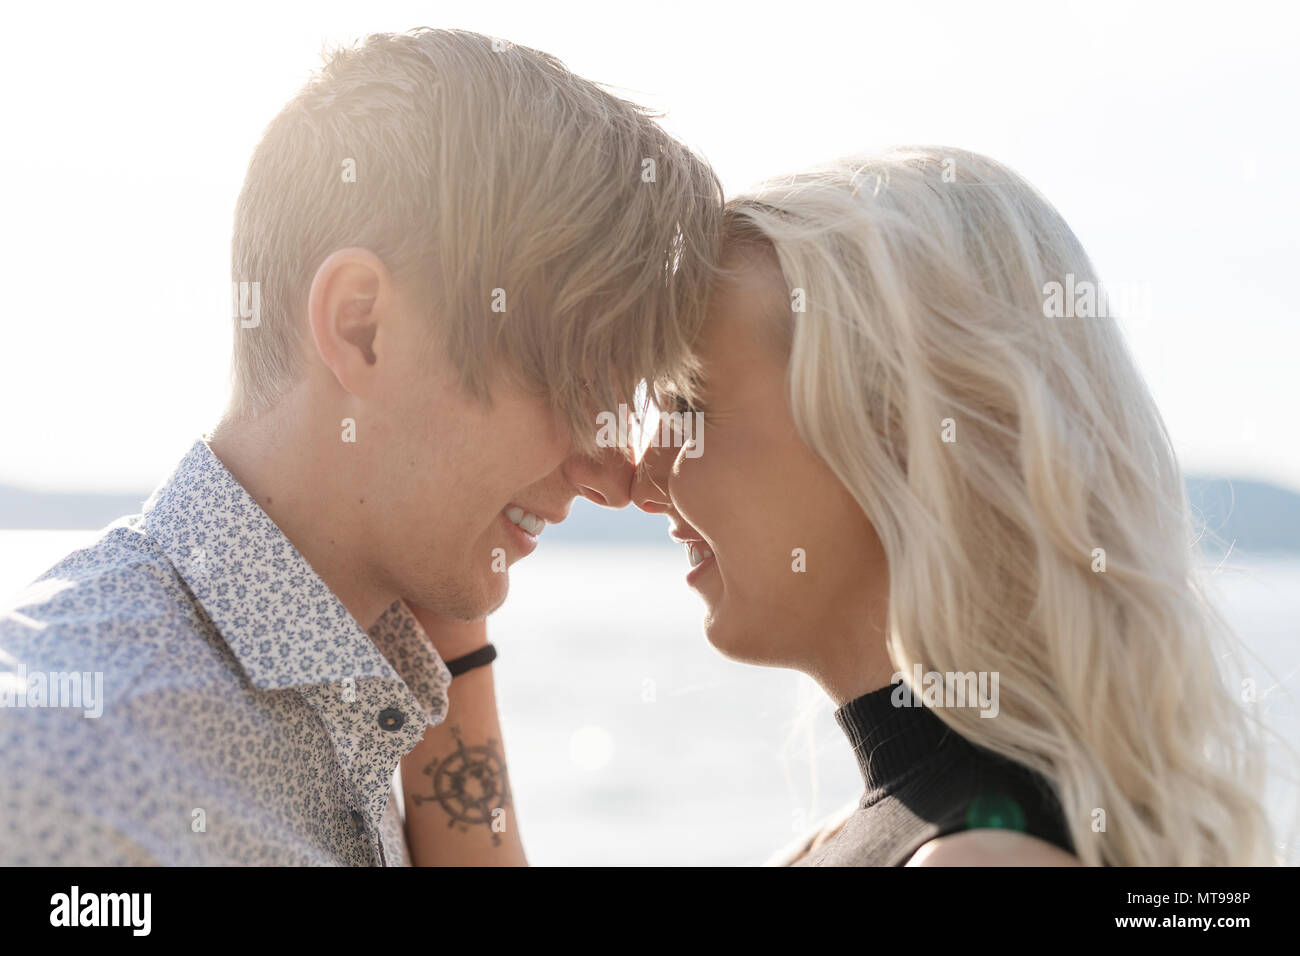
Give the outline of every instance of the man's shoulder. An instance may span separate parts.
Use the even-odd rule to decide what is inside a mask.
[[[87,546],[72,551],[15,594],[0,598],[0,632],[12,629],[15,623],[52,627],[65,623],[90,622],[151,615],[183,594],[176,570],[160,547],[143,531],[138,516],[130,516],[108,526]]]
[[[200,639],[196,607],[175,567],[133,518],[126,518],[109,526],[90,544],[69,554],[0,607],[0,750],[6,757],[7,771],[0,780],[0,863],[49,863],[66,862],[108,865],[195,861],[175,853],[147,826],[140,808],[166,808],[177,770],[160,757],[169,743],[146,716],[156,700],[140,694],[171,682],[174,665],[161,667],[165,654],[190,638]]]
[[[159,643],[191,630],[195,604],[170,561],[133,518],[125,518],[103,530],[93,543],[70,553],[30,584],[0,603],[0,671],[12,672],[19,666],[52,671],[121,671],[148,661],[157,652]]]

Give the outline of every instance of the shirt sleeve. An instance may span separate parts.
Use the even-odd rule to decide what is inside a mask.
[[[64,716],[49,711],[0,711],[0,750],[5,756],[5,772],[0,774],[0,866],[156,866],[174,862],[161,857],[154,839],[125,816],[117,817],[114,800],[92,784],[65,777],[64,768],[75,774],[72,765],[45,760],[51,736],[59,737],[56,746],[68,747],[68,736],[60,731]]]

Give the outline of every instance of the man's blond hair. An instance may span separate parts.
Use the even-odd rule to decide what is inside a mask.
[[[367,247],[422,296],[469,393],[485,399],[487,377],[497,359],[554,403],[581,442],[593,443],[592,411],[630,402],[639,380],[689,379],[694,370],[690,350],[715,272],[722,207],[721,185],[707,163],[664,132],[650,112],[576,76],[551,55],[468,32],[424,28],[403,34],[377,34],[328,55],[324,66],[271,122],[252,157],[236,210],[232,255],[233,281],[259,284],[260,312],[256,325],[235,314],[232,416],[252,416],[274,405],[300,377],[307,293],[318,265],[334,250],[349,246]]]

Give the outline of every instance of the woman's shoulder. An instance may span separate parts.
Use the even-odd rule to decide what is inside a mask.
[[[905,866],[1082,866],[1078,858],[1046,840],[1019,831],[985,828],[979,828],[945,835],[928,841],[917,850],[907,862]]]

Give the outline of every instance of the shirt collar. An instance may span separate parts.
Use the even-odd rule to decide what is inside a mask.
[[[203,440],[198,440],[143,506],[144,529],[163,549],[254,685],[262,689],[279,689],[369,677],[404,679],[433,724],[444,719],[449,673],[409,609],[400,600],[380,618],[369,636],[283,533],[223,465]]]

